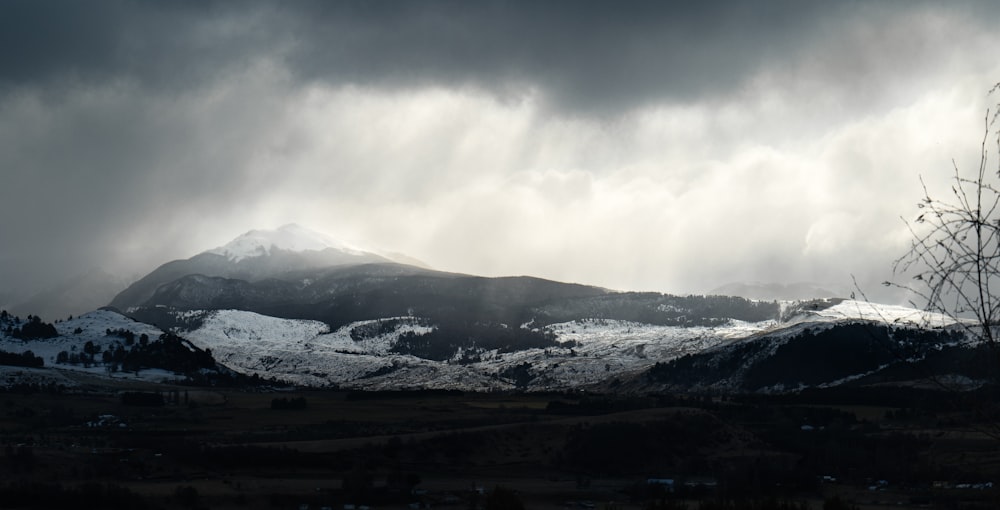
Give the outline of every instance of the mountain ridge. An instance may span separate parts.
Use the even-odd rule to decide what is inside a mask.
[[[244,259],[270,255],[272,249],[296,252],[334,250],[353,256],[375,255],[375,254],[350,245],[326,235],[306,228],[294,223],[290,223],[272,230],[262,229],[251,230],[237,237],[225,245],[202,252],[220,255],[225,257],[232,262],[239,262]]]
[[[755,322],[722,317],[755,309],[716,308],[716,303],[740,303],[741,298],[624,293],[610,294],[612,301],[578,296],[587,306],[567,308],[580,315],[567,321],[567,312],[515,325],[471,321],[458,325],[416,313],[368,318],[350,317],[335,325],[316,320],[270,316],[246,310],[224,309],[181,310],[159,305],[145,310],[173,321],[144,320],[142,314],[121,315],[113,311],[99,311],[56,324],[59,337],[23,340],[0,328],[0,350],[15,352],[26,348],[45,358],[47,366],[116,376],[96,358],[89,367],[55,361],[55,351],[116,352],[125,336],[172,335],[196,349],[194,358],[210,352],[220,367],[219,378],[228,370],[256,380],[265,379],[305,386],[374,390],[439,389],[482,391],[547,391],[582,390],[604,393],[712,392],[717,393],[785,393],[814,388],[927,384],[936,379],[960,382],[967,390],[976,388],[988,381],[988,369],[975,364],[987,358],[964,334],[960,325],[934,322],[942,318],[907,308],[847,300],[825,300],[788,304],[774,318],[766,318],[761,308]],[[176,380],[178,375],[144,368],[144,380]],[[545,306],[530,308],[537,315]],[[514,276],[506,282],[524,283]],[[94,350],[81,344],[92,341]],[[213,278],[191,275],[194,280]]]
[[[193,348],[216,353],[221,364],[245,376],[272,378],[300,385],[380,389],[420,388],[541,391],[575,389],[648,392],[675,391],[780,392],[829,385],[898,382],[912,376],[899,361],[926,364],[930,373],[951,376],[956,359],[966,359],[971,351],[955,336],[948,319],[904,307],[835,298],[794,301],[756,300],[723,295],[681,296],[652,292],[625,292],[528,276],[488,277],[446,272],[398,263],[295,225],[287,225],[275,230],[252,230],[219,247],[163,264],[118,294],[110,304],[142,328],[183,339]],[[92,340],[96,349],[121,349],[111,332]],[[1,343],[20,341],[10,330]],[[980,372],[969,371],[967,380],[976,381]],[[890,356],[895,349],[905,354],[896,359]]]
[[[327,236],[294,224],[289,224],[274,230],[252,230],[219,247],[201,252],[187,259],[174,260],[163,264],[119,293],[110,301],[109,306],[122,310],[141,305],[152,296],[160,286],[189,275],[199,274],[206,276],[239,279],[252,282],[292,271],[381,262],[388,263],[393,261],[375,253],[358,249]]]

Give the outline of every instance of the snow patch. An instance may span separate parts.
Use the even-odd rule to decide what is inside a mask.
[[[901,306],[880,304],[856,300],[845,300],[831,307],[814,312],[816,316],[835,321],[849,319],[873,321],[926,327],[943,327],[955,324],[955,320],[945,315]]]
[[[353,255],[364,255],[364,251],[321,233],[313,231],[295,224],[288,224],[274,230],[252,230],[240,236],[223,246],[212,249],[205,252],[224,256],[233,262],[238,262],[244,259],[270,255],[274,249],[298,252],[309,251],[320,251],[328,249],[333,249]]]
[[[83,347],[88,341],[99,347],[102,352],[123,341],[119,336],[107,335],[107,331],[127,330],[133,332],[137,338],[144,334],[154,340],[164,333],[161,329],[132,319],[111,310],[99,310],[81,315],[72,319],[53,324],[60,336],[48,339],[21,340],[0,334],[0,350],[17,353],[27,351],[44,358],[45,369],[31,369],[16,367],[1,367],[0,374],[16,374],[19,382],[41,378],[69,386],[75,384],[65,374],[80,372],[102,377],[157,382],[172,381],[178,379],[177,375],[169,371],[158,369],[144,369],[138,372],[110,372],[107,366],[101,363],[91,365],[77,364],[57,364],[56,360],[59,352],[78,353],[83,352]],[[0,383],[11,384],[13,379],[8,378]]]
[[[238,371],[308,385],[337,385],[370,389],[426,388],[494,390],[515,388],[515,383],[503,374],[526,363],[534,377],[529,387],[536,389],[572,388],[643,370],[655,363],[736,340],[774,327],[774,321],[755,323],[735,321],[716,327],[691,327],[659,326],[626,321],[590,319],[552,325],[547,327],[563,345],[512,352],[476,351],[479,362],[460,364],[461,355],[444,363],[392,352],[401,335],[408,333],[422,335],[434,330],[418,317],[396,317],[354,322],[331,332],[325,324],[314,321],[280,319],[242,311],[206,311],[201,327],[181,334],[200,347],[210,348],[218,361]]]
[[[201,327],[180,333],[199,348],[209,348],[218,362],[245,374],[272,377],[299,384],[323,386],[364,379],[374,372],[384,371],[396,364],[419,364],[419,358],[391,353],[400,335],[410,332],[420,335],[429,332],[434,328],[421,325],[420,319],[408,317],[387,318],[380,321],[394,321],[395,327],[389,331],[355,340],[351,334],[352,330],[375,324],[380,320],[358,321],[332,331],[325,323],[309,320],[282,319],[239,310],[197,311],[204,316]]]

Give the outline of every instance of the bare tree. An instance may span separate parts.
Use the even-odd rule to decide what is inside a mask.
[[[915,297],[912,304],[916,307],[948,317],[964,328],[970,341],[976,344],[984,344],[999,355],[1000,327],[1000,156],[1000,129],[996,128],[1000,104],[992,111],[986,110],[978,170],[972,175],[965,175],[953,160],[952,194],[947,200],[933,197],[921,177],[924,195],[919,205],[919,215],[912,221],[905,220],[913,237],[909,250],[893,264],[894,277],[908,277],[907,283],[887,282],[883,284],[907,290]],[[1000,82],[988,92],[1000,90]]]
[[[952,408],[961,417],[957,426],[963,431],[974,431],[994,440],[1000,440],[1000,400],[996,399],[1000,370],[1000,122],[1000,102],[985,111],[978,167],[963,170],[952,160],[951,193],[942,198],[931,193],[921,176],[923,194],[916,217],[905,221],[911,235],[910,248],[893,263],[893,280],[883,284],[907,291],[911,297],[911,305],[926,312],[917,325],[956,328],[964,331],[963,337],[972,354],[962,359],[969,374],[982,374],[988,383],[983,392],[969,391],[968,380],[948,378],[930,365],[912,364],[924,380],[949,393]],[[992,95],[1000,91],[999,82],[986,93]],[[900,352],[900,360],[909,363],[907,355]],[[974,462],[989,462],[964,459],[965,466]],[[861,292],[862,299],[867,302],[867,297]]]

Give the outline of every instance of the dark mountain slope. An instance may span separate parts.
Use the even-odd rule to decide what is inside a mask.
[[[258,281],[250,281],[200,275],[188,275],[161,286],[144,304],[144,308],[164,307],[183,310],[240,309],[277,317],[321,320],[335,328],[354,321],[410,315],[427,318],[439,323],[460,323],[493,322],[516,326],[531,320],[534,308],[555,301],[602,295],[608,291],[598,288],[528,277],[487,278],[432,271],[399,264],[367,264],[365,265],[311,271],[297,271]]]
[[[634,321],[639,323],[669,326],[714,326],[727,323],[731,319],[754,322],[778,318],[780,307],[776,302],[760,302],[732,296],[679,296],[648,292],[629,292],[625,293],[610,293],[575,299],[556,301],[539,307],[536,311],[536,323],[542,325],[563,322],[585,318]]]
[[[376,262],[389,262],[385,258],[372,254],[352,254],[333,249],[299,252],[275,249],[267,256],[246,258],[235,261],[219,254],[205,252],[188,259],[169,262],[159,267],[121,292],[111,301],[110,306],[123,310],[143,304],[150,299],[160,286],[189,275],[199,275],[244,280],[250,282],[272,277],[291,271],[311,270],[341,265],[366,264]]]
[[[647,372],[646,377],[650,382],[674,388],[726,389],[743,392],[778,391],[851,382],[901,382],[961,373],[958,360],[967,357],[968,347],[962,345],[963,335],[955,330],[932,330],[898,327],[858,321],[821,326],[792,333],[785,331],[757,337],[657,364]]]

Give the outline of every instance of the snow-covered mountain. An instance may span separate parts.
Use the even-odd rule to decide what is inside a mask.
[[[374,254],[349,245],[324,234],[308,229],[296,224],[287,224],[279,228],[272,230],[251,230],[241,235],[224,245],[207,251],[205,253],[222,255],[232,262],[237,263],[245,259],[270,256],[274,250],[297,252],[333,250],[341,254],[358,257],[373,256]]]
[[[396,262],[292,224],[273,230],[254,230],[194,257],[165,264],[115,296],[111,308],[56,324],[57,334],[33,317],[28,327],[7,316],[0,326],[0,349],[20,356],[26,349],[58,369],[113,376],[151,363],[133,343],[138,335],[159,339],[156,349],[172,349],[171,361],[162,366],[190,375],[192,369],[222,370],[215,362],[239,373],[306,385],[372,389],[437,388],[476,390],[546,390],[580,388],[602,391],[653,391],[702,389],[726,391],[780,391],[819,386],[896,383],[917,378],[921,372],[976,381],[983,378],[967,361],[977,350],[950,320],[908,308],[832,298],[801,301],[754,300],[730,296],[678,296],[656,293],[624,292],[528,277],[489,278],[442,272]]]
[[[110,306],[123,310],[142,305],[153,295],[160,286],[190,275],[197,275],[235,279],[252,282],[291,272],[352,265],[393,262],[389,258],[342,243],[325,235],[294,224],[289,224],[274,230],[252,230],[224,245],[198,254],[188,259],[172,261],[162,265],[121,292],[111,300]]]
[[[847,300],[817,300],[801,303],[781,303],[779,309],[753,308],[753,303],[731,298],[682,297],[650,294],[612,294],[553,301],[533,308],[534,319],[517,325],[501,324],[481,329],[455,329],[455,325],[414,313],[348,321],[335,326],[323,321],[274,317],[248,311],[227,309],[197,310],[158,308],[161,317],[193,353],[210,354],[224,367],[246,375],[310,386],[334,386],[363,389],[560,390],[580,388],[594,391],[627,392],[697,390],[733,392],[776,392],[843,385],[910,384],[944,379],[973,387],[986,378],[975,361],[986,359],[951,320],[912,309]],[[144,369],[134,373],[114,355],[141,336],[153,339],[164,336],[164,330],[104,309],[56,324],[57,337],[23,339],[9,331],[25,324],[8,316],[0,326],[0,350],[13,353],[32,352],[63,381],[69,373],[159,381],[179,378],[173,370]],[[751,321],[723,316],[742,315]]]
[[[612,392],[617,384],[636,390],[664,388],[745,391],[773,391],[835,385],[856,380],[881,372],[882,382],[916,377],[899,372],[896,356],[916,363],[949,348],[960,349],[965,338],[944,318],[909,309],[852,301],[829,300],[786,306],[785,318],[748,321],[729,319],[710,325],[666,325],[616,319],[590,318],[537,326],[523,323],[519,329],[541,332],[550,343],[518,349],[508,346],[462,345],[445,358],[412,347],[415,339],[434,338],[436,327],[429,320],[408,316],[357,321],[335,328],[319,321],[280,319],[243,311],[225,310],[183,312],[188,327],[180,333],[200,347],[211,349],[219,361],[240,372],[307,385],[333,385],[369,389],[432,388],[479,390],[601,388]],[[697,360],[705,360],[697,370],[690,369]]]
[[[931,385],[939,389],[942,381],[961,381],[954,389],[974,387],[988,381],[990,369],[982,360],[991,359],[984,346],[968,335],[969,327],[944,316],[899,306],[884,305],[852,300],[817,300],[787,309],[777,328],[750,335],[736,342],[724,343],[674,359],[659,362],[644,375],[642,382],[647,390],[705,390],[731,392],[783,392],[815,387],[829,387],[843,385]]]
[[[98,310],[52,324],[42,323],[36,316],[22,316],[0,312],[0,351],[36,360],[35,366],[22,366],[0,363],[0,372],[8,376],[2,381],[7,384],[29,383],[33,384],[75,386],[79,384],[80,376],[154,382],[170,382],[188,378],[182,367],[192,360],[203,360],[201,373],[229,373],[228,369],[217,366],[209,360],[209,354],[183,339],[173,336],[157,327],[136,321],[112,310]],[[42,327],[30,328],[29,323]],[[30,334],[26,331],[31,331],[42,334]]]
[[[582,387],[649,368],[653,363],[739,339],[774,327],[774,320],[751,323],[736,320],[711,327],[661,326],[621,320],[589,319],[549,325],[543,329],[552,335],[551,345],[512,350],[502,347],[464,346],[445,359],[431,359],[409,348],[406,340],[428,336],[436,329],[418,317],[388,317],[376,320],[356,321],[335,329],[319,321],[282,319],[236,310],[183,312],[182,320],[193,326],[178,332],[199,347],[210,349],[218,361],[238,371],[308,385],[334,385],[369,389],[434,388],[487,390],[522,388],[538,389],[560,389]]]

